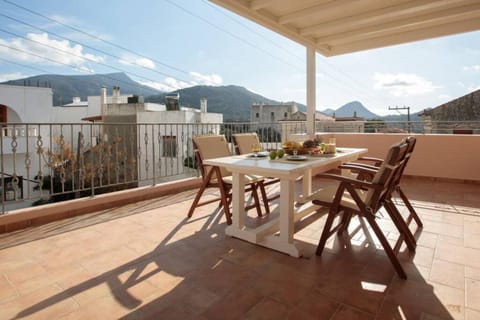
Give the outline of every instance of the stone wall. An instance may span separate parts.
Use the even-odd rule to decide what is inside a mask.
[[[471,93],[449,102],[439,106],[431,110],[431,116],[433,121],[480,121],[480,89]]]

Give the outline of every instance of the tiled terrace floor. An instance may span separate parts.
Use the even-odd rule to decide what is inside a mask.
[[[417,232],[418,242],[416,253],[412,255],[402,249],[399,255],[408,275],[408,280],[398,279],[384,253],[361,228],[351,229],[350,237],[333,237],[322,258],[313,255],[325,218],[320,214],[299,225],[295,236],[305,253],[303,258],[297,259],[232,238],[224,236],[225,220],[215,204],[199,208],[192,219],[185,219],[194,191],[186,191],[180,194],[125,206],[0,236],[0,319],[191,319],[476,319],[480,319],[480,187],[476,185],[426,181],[408,178],[404,183],[405,189],[423,220],[425,227]],[[382,218],[380,222],[392,240],[396,235],[388,219]]]

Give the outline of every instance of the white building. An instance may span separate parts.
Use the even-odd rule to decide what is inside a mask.
[[[15,198],[20,199],[25,188],[30,191],[36,184],[35,177],[40,174],[44,176],[50,174],[52,166],[48,153],[60,151],[59,143],[68,147],[74,154],[95,146],[101,141],[108,141],[108,136],[113,137],[116,129],[123,127],[114,124],[121,121],[128,125],[129,131],[125,131],[125,141],[134,141],[134,149],[130,153],[138,157],[135,162],[138,168],[138,180],[152,175],[154,165],[157,170],[156,175],[170,176],[183,167],[183,160],[192,155],[191,136],[200,133],[219,133],[223,114],[207,113],[207,101],[203,98],[200,102],[200,110],[180,107],[176,110],[167,111],[166,104],[143,103],[143,98],[130,95],[120,95],[120,87],[113,87],[112,96],[107,96],[105,88],[101,88],[99,96],[89,96],[85,102],[78,97],[74,98],[72,103],[61,106],[52,106],[52,88],[45,88],[21,86],[0,85],[0,121],[2,125],[2,166],[5,185],[14,177],[19,177],[23,184],[22,190],[17,190]],[[80,131],[84,135],[80,141]]]
[[[298,110],[296,103],[284,104],[272,104],[256,103],[251,106],[250,119],[252,123],[267,124],[276,123],[277,121],[289,119],[291,115],[297,112]]]

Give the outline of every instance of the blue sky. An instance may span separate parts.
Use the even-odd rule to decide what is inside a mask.
[[[305,79],[305,48],[287,39],[203,0],[98,1],[30,0],[0,0],[0,82],[46,73],[65,74],[81,74],[125,72],[134,80],[168,91],[197,84],[216,85],[238,85],[269,98],[281,101],[306,102]],[[436,106],[480,88],[480,31],[328,58],[317,54],[317,109],[337,108],[353,100],[361,101],[371,111],[381,115],[394,113],[388,110],[389,106],[409,106],[412,113]]]

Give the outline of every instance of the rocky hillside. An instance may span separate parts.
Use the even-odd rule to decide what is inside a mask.
[[[431,113],[432,120],[437,121],[480,121],[480,90],[477,90],[466,95],[429,110],[430,115]]]
[[[119,86],[121,89],[121,94],[132,94],[142,96],[148,96],[163,93],[160,91],[140,84],[132,80],[124,73],[112,73],[110,74],[82,75],[60,75],[52,74],[40,75],[22,79],[8,81],[1,83],[6,85],[29,86],[48,87],[52,88],[53,94],[53,105],[56,106],[71,103],[74,96],[81,97],[82,100],[86,100],[88,96],[99,96],[101,87],[104,86],[107,88],[107,94],[111,95],[112,86]]]

